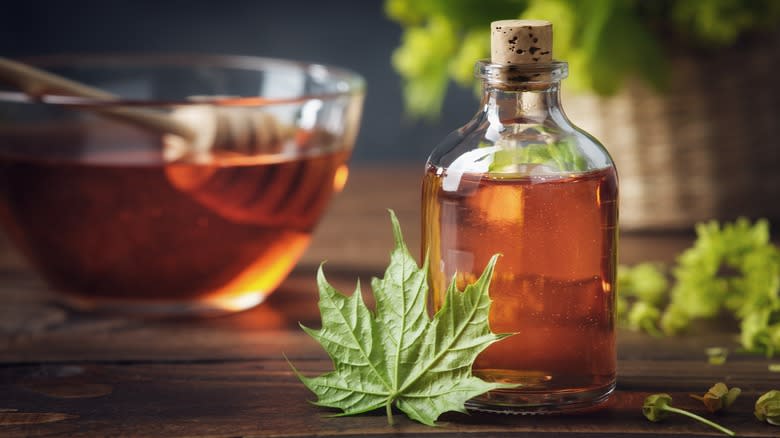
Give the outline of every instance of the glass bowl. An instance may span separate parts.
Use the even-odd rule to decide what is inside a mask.
[[[358,130],[365,86],[361,76],[341,68],[264,58],[224,56],[123,55],[119,56],[51,56],[26,60],[32,65],[112,94],[100,99],[76,97],[54,89],[27,94],[0,82],[0,226],[61,299],[80,310],[149,315],[210,314],[237,311],[257,305],[283,281],[307,247],[314,228],[333,194],[342,188],[347,178],[347,164]],[[141,119],[174,120],[196,133],[191,138],[153,126]]]

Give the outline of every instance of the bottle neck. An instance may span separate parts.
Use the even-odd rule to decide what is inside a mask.
[[[485,80],[483,87],[482,106],[490,124],[510,125],[543,124],[551,120],[558,120],[563,115],[560,100],[560,82],[551,82],[547,84],[538,84],[531,86],[527,86],[521,83],[512,86],[493,84]]]
[[[568,66],[565,62],[555,61],[545,64],[519,64],[515,65],[493,64],[487,61],[477,61],[475,68],[476,76],[482,80],[483,88],[482,108],[494,134],[501,132],[508,126],[513,126],[515,131],[523,130],[528,125],[536,125],[551,126],[568,123],[560,105],[560,82],[568,75]]]

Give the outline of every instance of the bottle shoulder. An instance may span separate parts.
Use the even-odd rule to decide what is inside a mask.
[[[509,120],[498,120],[489,113],[482,110],[463,126],[453,131],[435,147],[428,160],[429,165],[440,168],[453,168],[472,173],[520,173],[527,172],[551,174],[588,172],[615,166],[606,148],[594,137],[569,121],[563,113],[551,113],[543,119],[527,119],[520,117]]]

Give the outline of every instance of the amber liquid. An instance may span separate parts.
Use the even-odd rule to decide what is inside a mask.
[[[156,148],[137,149],[132,141],[117,141],[117,145],[104,144],[80,153],[78,160],[67,158],[69,144],[49,145],[40,148],[46,158],[0,153],[0,223],[12,239],[55,290],[66,293],[78,305],[99,307],[115,303],[120,311],[137,304],[139,312],[156,305],[161,312],[212,310],[238,310],[258,303],[284,279],[306,247],[318,219],[344,174],[349,151],[317,154],[292,159],[218,158],[208,164],[170,164],[163,161]],[[35,143],[15,150],[35,150]]]
[[[489,320],[493,332],[517,334],[492,345],[479,355],[473,368],[475,374],[487,380],[522,384],[517,390],[497,391],[477,399],[477,406],[572,405],[586,406],[606,397],[614,386],[616,369],[614,284],[616,264],[617,180],[613,169],[560,177],[493,177],[485,175],[464,174],[457,183],[457,190],[444,191],[445,170],[430,167],[423,180],[423,250],[429,250],[433,308],[441,308],[447,285],[454,275],[461,288],[478,277],[493,253],[501,253],[490,287],[492,305]]]

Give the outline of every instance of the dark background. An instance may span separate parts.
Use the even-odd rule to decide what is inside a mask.
[[[0,0],[0,55],[10,57],[63,53],[149,52],[163,53],[170,52],[252,55],[285,58],[336,65],[349,68],[363,75],[367,82],[367,92],[361,129],[353,160],[357,162],[418,161],[421,167],[430,151],[450,131],[464,124],[477,108],[477,103],[471,92],[452,85],[439,120],[425,123],[404,117],[400,79],[391,66],[392,51],[400,43],[401,27],[385,18],[381,0],[343,0],[327,1],[297,0],[256,1],[244,0],[67,0],[59,1],[21,0]]]

